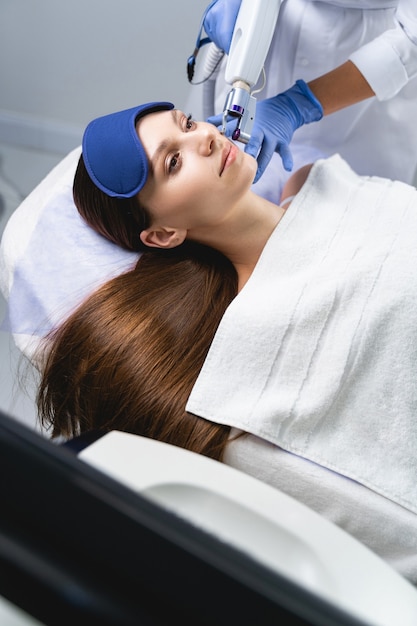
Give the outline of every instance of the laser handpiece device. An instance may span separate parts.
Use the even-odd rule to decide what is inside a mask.
[[[232,135],[232,139],[245,143],[249,141],[252,131],[256,108],[256,99],[252,94],[253,88],[257,83],[265,62],[274,32],[282,0],[242,0],[233,34],[225,72],[225,81],[233,86],[226,98],[223,113],[222,133],[226,131],[226,123],[230,117],[237,118],[237,125]]]

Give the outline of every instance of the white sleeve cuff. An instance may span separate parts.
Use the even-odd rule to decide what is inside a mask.
[[[407,36],[400,26],[387,32],[362,47],[350,55],[350,59],[357,67],[366,79],[375,93],[378,100],[386,100],[396,95],[407,83],[411,77],[417,74],[417,46]]]

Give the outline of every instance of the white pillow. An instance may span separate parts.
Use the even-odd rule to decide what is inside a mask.
[[[18,348],[31,360],[40,340],[47,332],[61,321],[94,289],[112,277],[130,268],[138,259],[138,253],[127,252],[94,232],[80,217],[73,201],[72,186],[75,171],[81,151],[80,146],[68,154],[25,199],[12,215],[5,228],[0,245],[0,288],[8,304],[7,318],[3,320],[2,329],[11,333]]]

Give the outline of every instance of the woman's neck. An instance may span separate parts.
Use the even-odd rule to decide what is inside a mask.
[[[257,218],[251,226],[247,229],[245,240],[242,236],[238,246],[227,255],[234,265],[238,275],[238,291],[240,291],[249,279],[269,238],[285,212],[284,208],[253,194],[259,201],[258,213],[256,215]]]
[[[248,191],[225,221],[209,235],[205,241],[200,241],[219,250],[232,262],[238,274],[239,290],[243,287],[251,275],[270,236],[284,214],[285,209],[259,196],[251,191]]]

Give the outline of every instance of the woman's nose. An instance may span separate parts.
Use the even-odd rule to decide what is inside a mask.
[[[191,136],[195,143],[195,149],[203,156],[210,156],[215,148],[216,142],[217,137],[219,136],[219,132],[216,127],[208,123],[203,123],[193,132],[188,135],[190,138]]]

